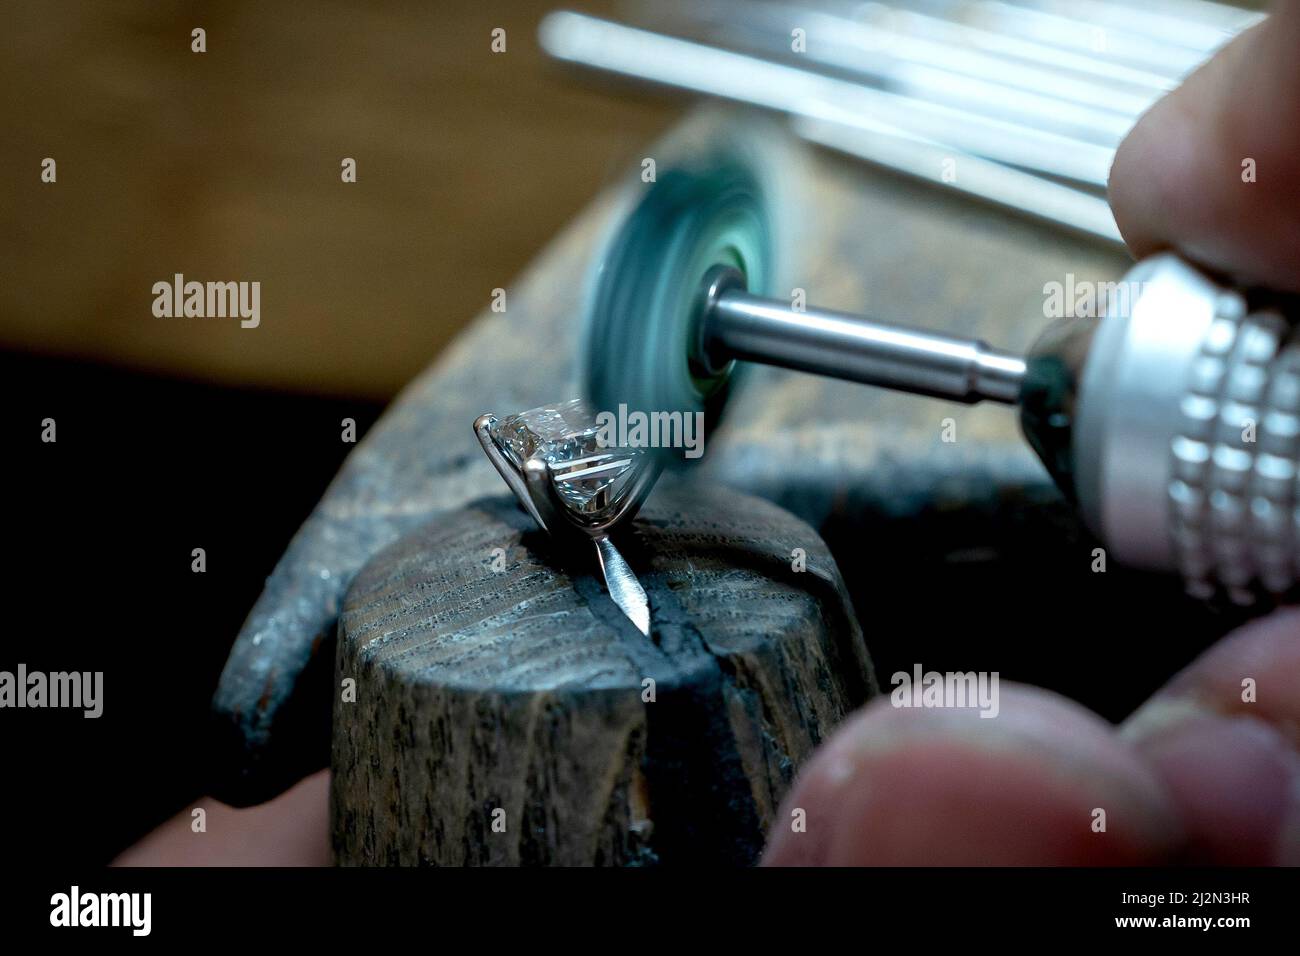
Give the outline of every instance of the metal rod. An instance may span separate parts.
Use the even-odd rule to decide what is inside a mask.
[[[866,128],[886,126],[918,138],[945,143],[954,149],[1104,189],[1115,150],[1105,146],[944,105],[884,91],[813,72],[568,11],[548,13],[539,26],[539,38],[544,49],[554,58],[792,114]]]
[[[805,74],[797,69],[572,13],[560,12],[546,16],[540,30],[543,47],[560,59],[789,112],[796,117],[795,130],[802,138],[927,181],[940,180],[945,187],[1123,248],[1124,244],[1106,201],[1098,196],[976,155],[879,121],[869,114],[852,114],[805,95],[800,79],[854,85]]]
[[[901,29],[920,29],[926,36],[951,32],[944,23],[959,24],[981,30],[997,45],[1025,43],[1040,48],[1052,48],[1069,57],[1092,57],[1102,70],[1131,70],[1179,81],[1232,37],[1265,16],[1261,13],[1237,9],[1227,16],[1196,17],[1187,10],[1155,11],[1151,0],[1132,3],[1062,2],[1058,0],[911,0],[906,5],[863,4],[859,9],[874,11],[866,16],[885,16]],[[851,11],[860,7],[855,2],[843,8]]]
[[[768,59],[790,59],[791,28],[805,30],[806,48],[797,56],[825,68],[860,77],[906,95],[951,103],[955,97],[963,108],[1051,127],[1072,136],[1076,127],[1085,131],[1084,140],[1116,141],[1157,98],[1175,84],[1162,76],[1112,69],[1113,77],[1097,71],[1108,64],[1057,48],[1042,47],[993,35],[986,41],[1012,47],[1018,54],[978,48],[984,33],[963,24],[920,18],[909,30],[899,29],[904,11],[873,4],[850,17],[806,6],[753,0],[671,0],[646,10],[644,16],[679,30],[690,30],[693,39],[725,37],[727,47],[738,52],[756,51]]]
[[[957,192],[1054,225],[1118,249],[1127,248],[1106,199],[998,163],[884,130],[870,131],[841,124],[796,118],[792,128],[802,139]]]
[[[989,400],[1015,405],[1026,369],[1024,358],[992,348],[983,342],[873,321],[859,316],[819,309],[796,311],[787,303],[751,295],[738,286],[743,280],[731,269],[726,276],[710,276],[704,323],[704,347],[713,362],[734,358],[967,403]]]
[[[1040,26],[1057,41],[1080,41],[1080,24],[1090,24],[1106,31],[1108,37],[1133,38],[1123,53],[1142,63],[1163,65],[1172,70],[1185,73],[1240,31],[1265,18],[1261,12],[1213,4],[1165,3],[1147,0],[1139,4],[1101,0],[982,0],[962,5],[977,8],[981,15],[995,17],[1000,28]]]

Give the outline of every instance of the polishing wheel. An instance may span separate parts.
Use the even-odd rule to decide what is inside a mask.
[[[708,426],[717,421],[737,366],[734,361],[711,359],[706,350],[704,317],[712,281],[719,276],[760,294],[776,294],[786,198],[774,174],[787,157],[774,155],[771,138],[738,126],[726,139],[726,144],[660,167],[653,182],[633,185],[628,209],[607,241],[591,278],[587,299],[581,363],[585,392],[595,408],[614,410],[624,404],[629,411],[703,413]]]

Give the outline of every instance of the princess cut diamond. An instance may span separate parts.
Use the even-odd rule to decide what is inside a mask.
[[[576,399],[527,410],[495,421],[488,428],[489,435],[514,468],[521,471],[525,461],[538,457],[549,466],[557,494],[574,511],[589,515],[598,513],[619,499],[636,474],[641,450],[608,446],[593,410],[583,400]]]

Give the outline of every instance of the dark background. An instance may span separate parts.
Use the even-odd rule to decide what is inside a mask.
[[[233,636],[288,539],[305,517],[351,446],[341,442],[341,418],[354,417],[363,432],[380,412],[378,403],[218,387],[77,363],[10,354],[0,355],[0,394],[6,462],[5,607],[0,669],[103,671],[103,715],[89,720],[76,710],[4,710],[1,806],[6,857],[16,860],[107,860],[138,836],[206,792],[206,708]],[[57,420],[57,443],[40,443],[40,421],[47,416]],[[191,550],[206,548],[207,572],[191,572]]]

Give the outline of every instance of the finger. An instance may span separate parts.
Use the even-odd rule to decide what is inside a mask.
[[[1300,3],[1280,3],[1269,19],[1241,35],[1141,118],[1117,151],[1110,177],[1110,199],[1121,233],[1138,257],[1173,247],[1197,262],[1246,284],[1263,284],[1282,291],[1300,291],[1300,121],[1300,57]]]
[[[168,821],[123,852],[112,864],[116,866],[325,866],[330,864],[328,800],[329,772],[322,771],[306,779],[271,802],[248,809],[234,809],[207,798]],[[197,830],[194,809],[203,809],[203,830]]]
[[[1187,831],[1188,857],[1195,862],[1226,864],[1300,864],[1300,611],[1289,611],[1248,625],[1214,646],[1169,683],[1124,723],[1121,735],[1143,754],[1165,782]]]
[[[763,861],[769,865],[974,865],[1134,864],[1164,862],[1176,849],[1181,838],[1168,797],[1153,772],[1114,734],[1111,726],[1078,705],[1043,690],[1002,683],[998,716],[985,720],[976,709],[902,709],[883,698],[856,714],[815,754],[784,803]],[[806,832],[798,832],[789,822],[798,808],[806,813]]]

